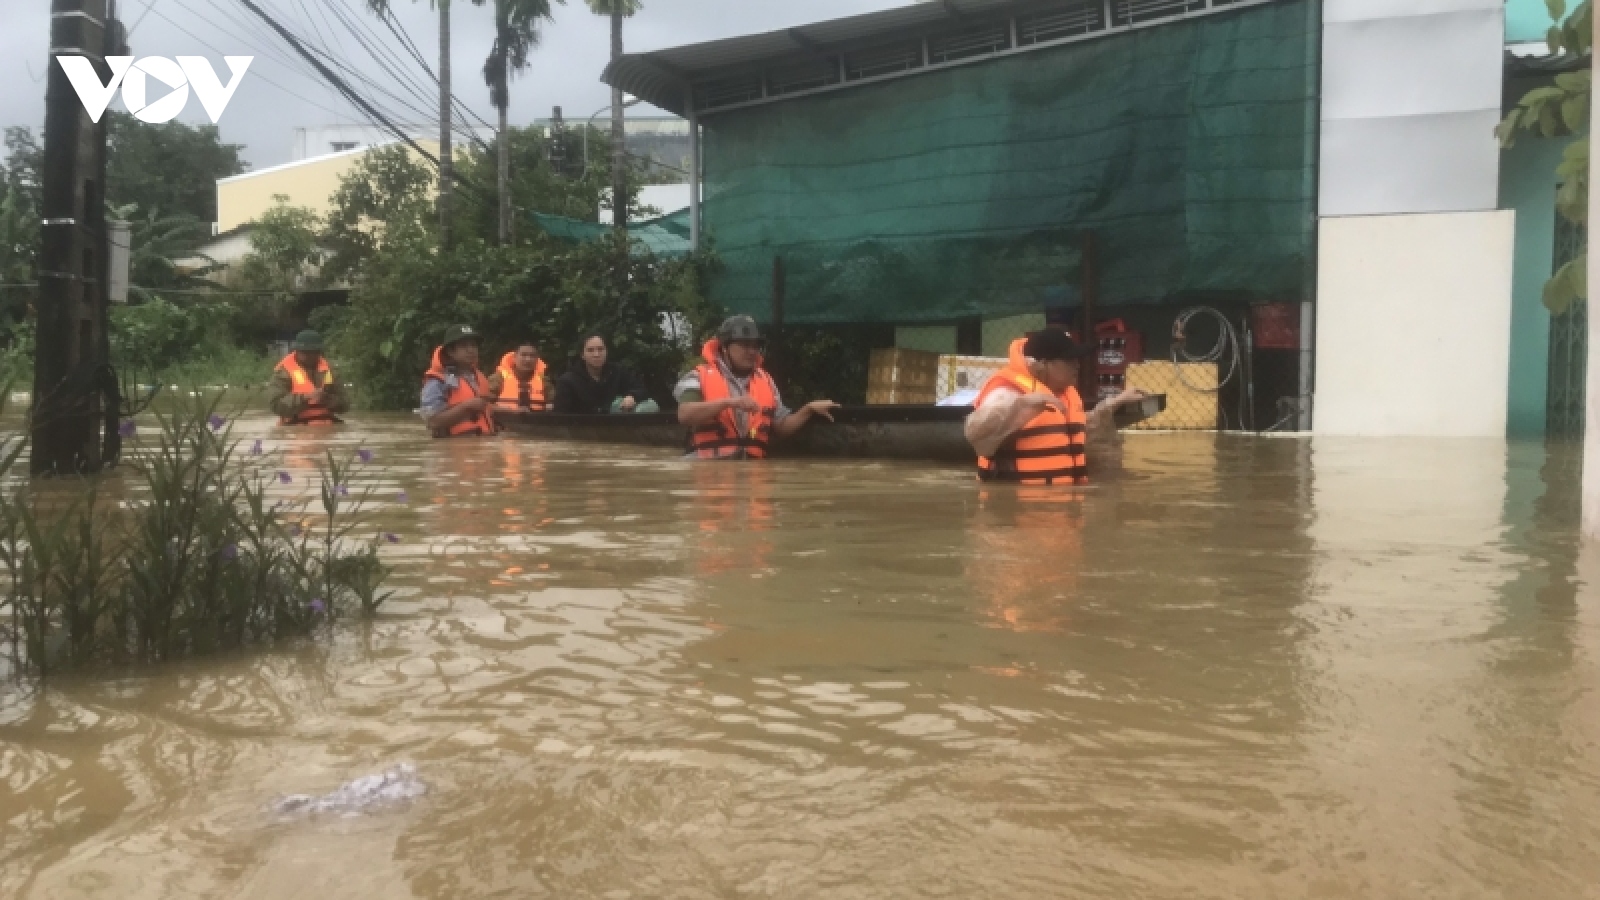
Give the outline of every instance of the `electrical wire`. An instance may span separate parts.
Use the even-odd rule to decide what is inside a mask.
[[[437,80],[431,96],[424,86],[418,84],[405,62],[387,48],[384,41],[366,26],[359,14],[351,14],[336,0],[330,0],[329,7],[357,42],[389,77],[393,79],[398,87],[409,89],[424,110],[437,108]],[[458,101],[452,108],[451,133],[464,139],[465,143],[474,143],[485,153],[491,148],[473,130],[455,121],[460,110]],[[341,67],[351,72],[377,90],[382,90],[393,98],[394,94],[348,66],[340,63]],[[424,120],[437,114],[407,107]]]
[[[341,114],[332,109],[295,92],[264,75],[258,74],[258,78],[265,83],[271,85],[287,95],[302,102],[337,115]],[[225,56],[229,55],[167,16],[163,12],[152,7],[150,12],[169,23],[175,28],[197,41],[220,56]]]
[[[233,24],[254,35],[256,45],[263,47],[278,62],[297,74],[317,82],[330,91],[334,89],[321,81],[313,70],[306,66],[304,62],[285,57],[279,49],[273,46],[275,40],[269,35],[264,37],[260,30],[263,26],[246,17],[242,26],[236,13],[224,7],[219,7],[215,10]],[[309,39],[302,37],[303,41],[320,55],[367,84],[371,89],[387,95],[411,115],[422,115],[425,119],[428,114],[406,98],[397,95],[355,68],[345,63],[324,47],[317,47]],[[239,36],[218,25],[196,11],[185,7],[195,17],[237,40]],[[344,119],[345,115],[329,109],[338,119]],[[185,0],[174,0],[182,6]],[[392,114],[393,110],[385,109],[386,113]],[[377,122],[368,123],[377,126]]]
[[[1234,325],[1223,313],[1212,307],[1199,306],[1185,309],[1178,314],[1173,323],[1171,356],[1177,379],[1187,388],[1198,393],[1219,394],[1242,370],[1242,342]],[[1189,325],[1198,317],[1213,318],[1218,328],[1217,342],[1208,350],[1198,354],[1190,352],[1187,340]],[[1194,385],[1184,373],[1184,364],[1217,364],[1219,377],[1214,387]],[[1238,424],[1241,429],[1246,428],[1247,416],[1246,392],[1241,389],[1238,413]],[[1226,428],[1227,418],[1224,412],[1222,424]]]
[[[402,24],[393,16],[392,9],[380,17],[388,29],[401,43],[428,76],[437,89],[439,79]],[[452,101],[458,113],[476,120],[480,126],[493,131],[496,127],[484,119],[452,92]],[[339,2],[339,0],[330,0],[330,2]]]

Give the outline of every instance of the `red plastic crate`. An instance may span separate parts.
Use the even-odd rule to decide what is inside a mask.
[[[1097,346],[1097,368],[1101,371],[1123,372],[1128,365],[1144,362],[1142,334],[1129,330],[1123,320],[1115,319],[1096,326]]]
[[[1262,349],[1300,350],[1300,310],[1298,305],[1289,302],[1251,306],[1251,314],[1254,348]]]

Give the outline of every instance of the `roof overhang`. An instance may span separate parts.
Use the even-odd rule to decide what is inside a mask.
[[[675,114],[708,113],[910,75],[1209,14],[1222,13],[1278,0],[932,0],[915,5],[757,34],[622,56],[605,69],[601,81]]]

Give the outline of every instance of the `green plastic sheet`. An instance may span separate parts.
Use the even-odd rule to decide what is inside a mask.
[[[690,252],[690,228],[688,211],[684,210],[665,216],[630,224],[628,231],[633,255],[648,254],[666,258],[682,258]],[[534,212],[531,216],[537,225],[551,237],[578,242],[596,241],[611,233],[612,225],[587,222],[571,218]]]
[[[1268,4],[854,88],[713,115],[705,119],[706,227],[724,267],[712,285],[723,306],[770,321],[774,304],[774,258],[782,258],[784,320],[792,323],[929,322],[1007,315],[1078,303],[1083,234],[1095,233],[1101,304],[1157,302],[1185,293],[1214,291],[1293,300],[1307,288],[1314,233],[1318,5],[1312,0]]]

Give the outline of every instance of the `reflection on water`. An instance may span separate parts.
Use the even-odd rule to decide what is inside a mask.
[[[332,641],[126,677],[7,686],[0,705],[0,897],[634,897],[1164,897],[1587,896],[1600,875],[1593,622],[1581,602],[1597,566],[1576,543],[1576,454],[1493,442],[1323,441],[1168,435],[1130,436],[1123,478],[1079,495],[980,486],[963,471],[903,464],[783,461],[767,465],[699,465],[651,449],[420,440],[415,422],[398,418],[327,433],[284,434],[251,419],[302,487],[324,449],[377,451],[381,526],[406,538],[390,554],[399,593],[376,624],[341,624]],[[409,805],[358,816],[274,817],[274,799],[317,794],[411,762],[428,791]]]

